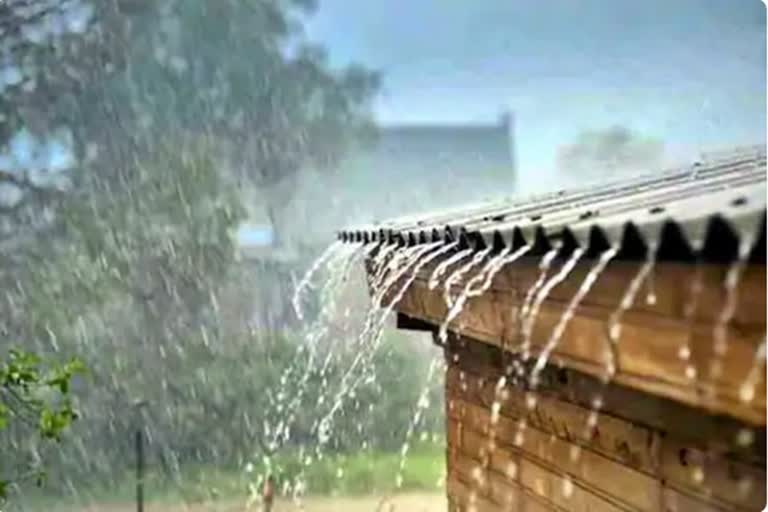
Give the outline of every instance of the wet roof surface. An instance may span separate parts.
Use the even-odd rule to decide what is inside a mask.
[[[506,246],[518,247],[534,243],[533,253],[543,253],[559,243],[565,253],[582,246],[591,257],[611,247],[620,247],[619,258],[644,259],[649,247],[656,246],[658,259],[685,261],[702,260],[724,262],[736,259],[740,250],[750,250],[752,261],[765,261],[766,165],[766,146],[739,149],[683,168],[613,182],[609,184],[555,192],[525,199],[512,199],[492,204],[478,205],[420,216],[399,218],[387,222],[343,230],[338,233],[339,239],[348,242],[382,242],[409,245],[434,241],[458,241],[464,247],[501,249]]]

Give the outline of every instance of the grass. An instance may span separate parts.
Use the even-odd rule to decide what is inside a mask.
[[[308,492],[319,506],[329,497],[389,496],[396,492],[416,495],[433,496],[442,493],[445,468],[444,444],[424,443],[415,445],[409,453],[402,475],[402,486],[397,490],[396,483],[400,462],[400,453],[383,453],[361,452],[352,454],[328,456],[307,466],[304,476]],[[145,477],[145,501],[157,509],[173,509],[180,505],[199,505],[217,503],[245,502],[249,496],[249,483],[255,490],[260,471],[256,469],[250,475],[242,468],[222,468],[206,466],[182,467],[179,478],[173,480],[157,472],[148,471]],[[78,489],[79,495],[75,498],[48,497],[27,495],[22,504],[24,510],[78,510],[93,504],[99,504],[98,508],[108,505],[113,509],[135,501],[135,478],[131,473],[116,486],[107,488]],[[273,459],[272,466],[279,488],[281,482],[294,480],[303,466],[297,456],[283,455]]]

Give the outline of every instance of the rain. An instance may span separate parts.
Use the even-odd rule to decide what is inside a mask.
[[[710,11],[695,2],[625,6],[606,1],[488,2],[293,0],[0,0],[0,511],[340,511],[634,510],[753,509],[765,496],[765,316],[755,312],[765,296],[765,65],[765,22],[759,8],[716,1]]]

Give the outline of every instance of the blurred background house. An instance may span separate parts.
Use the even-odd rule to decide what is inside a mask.
[[[334,232],[340,226],[371,222],[388,217],[466,203],[514,193],[516,170],[514,119],[511,113],[503,112],[495,123],[405,124],[380,127],[372,140],[352,151],[333,173],[305,170],[300,179],[280,184],[272,190],[247,190],[245,204],[250,216],[238,232],[240,261],[251,268],[258,291],[257,301],[270,303],[269,309],[253,303],[253,311],[269,311],[272,318],[251,319],[258,326],[279,325],[296,320],[289,298],[300,274],[334,238]],[[274,226],[266,207],[265,193],[291,198],[284,210],[287,217],[278,227]],[[370,198],[363,204],[359,197]],[[281,192],[280,187],[292,188]]]

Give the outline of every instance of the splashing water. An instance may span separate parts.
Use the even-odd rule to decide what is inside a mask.
[[[310,284],[313,276],[333,254],[343,246],[342,241],[335,241],[318,257],[299,283],[295,291],[292,302],[295,311],[299,320],[303,320],[303,314],[301,306],[301,296],[303,292]]]
[[[557,346],[569,322],[575,313],[576,309],[597,280],[606,267],[618,252],[618,248],[610,248],[602,253],[597,261],[590,270],[576,293],[572,298],[567,307],[552,332],[540,354],[532,370],[530,381],[531,388],[535,389],[538,385],[540,374],[546,365],[551,354]],[[582,254],[572,256],[573,266],[577,262]]]

